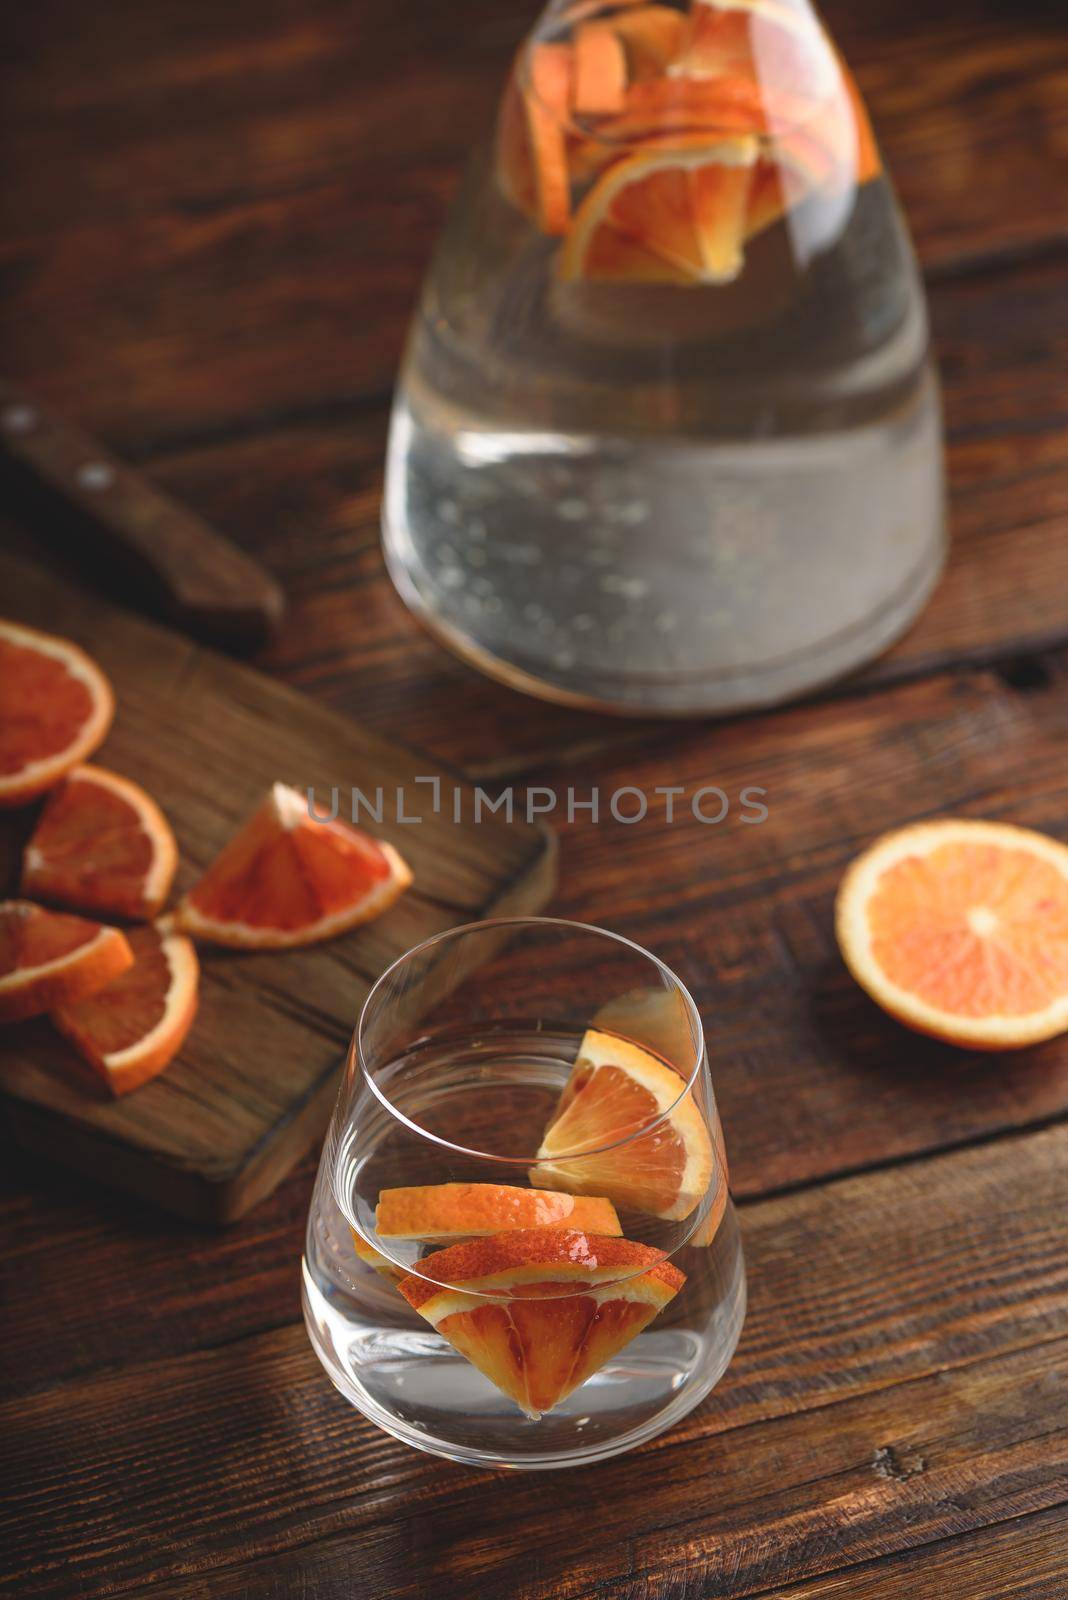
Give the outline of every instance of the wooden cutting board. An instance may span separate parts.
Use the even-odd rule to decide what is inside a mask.
[[[487,813],[475,824],[470,785],[434,759],[383,739],[274,681],[62,583],[56,577],[0,554],[0,614],[73,638],[99,661],[115,687],[119,713],[97,760],[144,785],[164,807],[177,834],[181,859],[175,894],[191,884],[276,778],[315,791],[324,805],[337,784],[344,803],[352,788],[385,790],[384,821],[373,830],[396,845],[414,870],[414,886],[384,917],[335,941],[304,950],[249,955],[203,949],[200,1013],[184,1050],[162,1077],[122,1100],[115,1102],[43,1019],[0,1030],[0,1083],[11,1128],[20,1144],[194,1219],[223,1221],[235,1218],[268,1192],[322,1133],[334,1096],[341,1059],[369,986],[392,960],[432,933],[491,915],[534,912],[547,902],[555,877],[553,838],[540,827]],[[13,891],[20,838],[32,817],[1,813],[0,871]],[[430,787],[413,783],[424,774],[441,776],[448,804],[435,816]],[[404,786],[409,814],[423,814],[420,824],[397,823],[391,796]],[[461,787],[460,824],[452,816],[452,783]]]

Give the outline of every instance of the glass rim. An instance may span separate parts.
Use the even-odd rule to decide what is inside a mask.
[[[702,1018],[690,991],[669,965],[639,943],[604,927],[564,918],[533,916],[515,916],[482,919],[444,930],[417,943],[388,965],[370,989],[360,1009],[354,1032],[355,1056],[365,1083],[387,1113],[411,1132],[456,1155],[497,1164],[510,1169],[527,1169],[539,1159],[535,1155],[509,1156],[458,1144],[421,1126],[397,1107],[376,1081],[364,1050],[365,1019],[390,978],[409,961],[439,946],[468,935],[511,929],[517,931],[559,930],[574,935],[588,935],[615,944],[651,963],[680,995],[694,1032],[694,1063],[687,1078],[680,1073],[680,1091],[671,1104],[628,1134],[596,1147],[573,1152],[558,1152],[553,1160],[581,1161],[608,1153],[645,1136],[669,1120],[683,1099],[693,1091],[706,1058],[706,1042]]]

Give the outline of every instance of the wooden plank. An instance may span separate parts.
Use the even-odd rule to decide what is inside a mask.
[[[241,1419],[226,1405],[230,1388],[204,1374],[193,1385],[166,1371],[186,1414],[121,1395],[76,1392],[84,1453],[75,1459],[58,1438],[70,1412],[40,1418],[36,1404],[24,1407],[6,1516],[20,1595],[49,1594],[58,1569],[76,1576],[81,1594],[120,1593],[152,1581],[188,1578],[170,1594],[202,1594],[209,1574],[212,1596],[388,1594],[392,1600],[468,1599],[474,1591],[505,1600],[571,1600],[603,1592],[634,1600],[672,1583],[681,1600],[693,1600],[728,1582],[732,1596],[756,1592],[786,1576],[815,1575],[1062,1502],[1068,1485],[1068,1423],[1060,1375],[1068,1344],[1062,1341],[817,1411],[698,1440],[689,1448],[617,1460],[586,1476],[581,1504],[565,1510],[557,1483],[533,1476],[497,1477],[447,1471],[417,1458],[401,1484],[387,1455],[350,1449],[352,1425],[321,1413],[309,1420],[330,1449],[332,1468],[314,1488],[321,1502],[281,1508],[273,1498],[285,1470],[263,1459],[264,1440],[275,1449],[282,1385],[296,1385],[298,1373],[257,1348],[248,1352],[274,1387],[242,1393],[249,1408]],[[92,1507],[70,1502],[69,1485],[47,1485],[53,1513],[45,1543],[27,1489],[27,1474],[47,1475],[47,1459],[55,1471],[92,1473]],[[128,1404],[140,1448],[127,1452],[127,1476],[99,1453],[111,1406]],[[284,1443],[298,1483],[305,1470],[303,1437],[290,1426]],[[203,1405],[228,1411],[226,1438],[204,1424]],[[129,1542],[129,1496],[137,1493],[136,1542]],[[215,1479],[209,1502],[196,1494]]]
[[[929,1593],[950,1600],[1049,1600],[1068,1591],[1068,1503],[1046,1512],[1019,1518],[970,1534],[917,1548],[889,1558],[838,1572],[812,1582],[789,1586],[767,1594],[766,1600],[914,1600]]]
[[[279,776],[327,797],[335,784],[345,797],[353,784],[372,797],[380,784],[391,798],[378,831],[400,848],[415,873],[415,887],[385,916],[336,941],[299,951],[205,957],[198,1022],[178,1061],[159,1079],[118,1103],[108,1098],[43,1019],[8,1031],[0,1050],[0,1085],[12,1100],[9,1117],[21,1141],[190,1215],[222,1220],[238,1215],[271,1188],[321,1132],[336,1089],[337,1068],[363,998],[378,973],[413,944],[439,930],[500,911],[538,909],[550,893],[553,875],[552,839],[540,829],[492,815],[476,823],[468,787],[461,822],[417,804],[427,759],[372,734],[259,675],[119,611],[98,604],[40,572],[0,558],[0,588],[10,615],[78,639],[100,662],[116,686],[120,711],[100,758],[158,795],[176,827],[182,861],[178,890],[188,887]],[[394,797],[399,789],[408,795],[407,816],[426,814],[420,825],[403,825]]]
[[[388,393],[414,295],[463,157],[489,120],[513,46],[532,19],[529,6],[474,0],[443,7],[431,0],[398,9],[390,0],[367,0],[357,15],[329,0],[302,9],[227,7],[190,14],[175,4],[147,8],[115,0],[90,31],[71,0],[10,17],[6,105],[11,129],[2,262],[10,282],[4,365],[64,411],[127,450],[167,437]],[[1065,74],[1068,43],[1048,7],[1030,0],[1006,14],[957,5],[941,10],[873,6],[870,18],[842,1],[828,11],[857,70],[916,231],[921,258],[940,273],[995,256],[1043,249],[1065,238]]]
[[[924,1600],[937,1594],[945,1600],[1054,1600],[1068,1590],[1068,1506],[1061,1506],[930,1544],[921,1544],[889,1558],[846,1568],[783,1589],[759,1590],[759,1600]],[[257,1600],[288,1600],[296,1589],[305,1600],[331,1600],[354,1593],[366,1573],[358,1550],[340,1540],[328,1548],[297,1554],[251,1567],[243,1565],[213,1576],[213,1596]],[[703,1581],[667,1571],[654,1579],[625,1577],[588,1589],[589,1600],[648,1600],[661,1593],[673,1600],[711,1600],[712,1595],[737,1595],[738,1589],[708,1590]],[[201,1600],[195,1579],[126,1591],[129,1600]],[[483,1592],[491,1596],[498,1592],[494,1579]]]
[[[161,1240],[161,1266],[130,1297],[157,1290],[156,1314],[141,1335],[118,1331],[134,1303],[117,1290],[119,1260],[93,1267],[87,1247],[50,1263],[23,1223],[14,1259],[27,1297],[70,1264],[85,1303],[116,1331],[106,1343],[127,1365],[11,1398],[0,1410],[0,1427],[10,1424],[6,1531],[24,1596],[52,1592],[58,1570],[73,1571],[85,1596],[190,1574],[190,1590],[211,1570],[212,1594],[285,1592],[348,1593],[359,1579],[362,1594],[469,1596],[472,1591],[558,1599],[600,1581],[698,1562],[706,1585],[738,1565],[740,1591],[873,1556],[1068,1499],[1068,1413],[1061,1374],[1068,1344],[1068,1279],[1060,1232],[1068,1196],[1068,1129],[1058,1128],[744,1207],[742,1217],[753,1298],[737,1358],[709,1403],[658,1443],[582,1474],[583,1494],[568,1502],[553,1474],[486,1477],[413,1452],[361,1421],[328,1385],[299,1326],[230,1339],[244,1313],[225,1314],[210,1330],[215,1347],[166,1357],[152,1351],[183,1291],[165,1284],[181,1242]],[[80,1329],[50,1323],[59,1350],[34,1352],[25,1333],[4,1349],[5,1370],[25,1373],[27,1386],[70,1359]],[[259,1273],[221,1287],[223,1240],[203,1258],[205,1304],[263,1295]],[[71,1496],[70,1483],[92,1483],[92,1495]],[[116,1304],[93,1293],[105,1281]]]

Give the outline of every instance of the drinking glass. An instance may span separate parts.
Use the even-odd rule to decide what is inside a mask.
[[[629,940],[602,929],[554,919],[497,919],[445,932],[415,947],[385,972],[366,999],[355,1030],[311,1205],[303,1266],[304,1311],[311,1342],[333,1383],[360,1411],[402,1441],[452,1459],[485,1467],[548,1468],[591,1462],[626,1450],[677,1422],[707,1395],[730,1362],[745,1316],[744,1266],[700,1018],[688,991],[664,963]]]

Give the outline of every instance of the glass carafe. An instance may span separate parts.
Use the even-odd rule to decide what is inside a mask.
[[[491,145],[475,155],[430,268],[399,381],[390,441],[384,516],[385,557],[399,592],[445,643],[487,671],[544,697],[638,713],[726,712],[784,700],[844,673],[883,650],[914,618],[935,584],[945,552],[940,410],[923,297],[910,242],[853,81],[806,0],[680,0],[676,5],[572,2],[551,4],[518,53]]]

